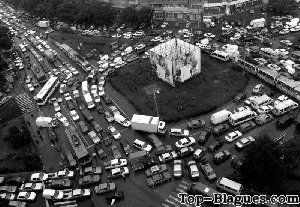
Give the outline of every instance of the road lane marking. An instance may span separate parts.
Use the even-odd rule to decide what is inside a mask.
[[[175,189],[181,193],[187,193],[185,191],[179,188],[177,188]]]
[[[179,184],[179,186],[186,190],[187,188],[188,187],[181,184]]]
[[[124,131],[129,130],[129,128],[126,128],[119,131],[121,133]]]
[[[114,100],[110,97],[110,98],[112,101],[118,108],[127,118],[128,119],[130,120],[129,116],[122,110]]]
[[[86,147],[86,149],[88,149],[96,145],[94,144],[91,145]]]
[[[165,199],[165,201],[177,207],[181,207],[175,203],[174,202],[167,199]]]
[[[180,181],[185,184],[189,185],[191,184],[185,181]]]

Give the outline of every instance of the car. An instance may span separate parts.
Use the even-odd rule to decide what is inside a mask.
[[[174,163],[173,170],[173,174],[174,178],[181,178],[183,175],[183,170],[182,168],[183,164],[183,160],[174,160],[173,165]]]
[[[31,181],[34,182],[43,182],[47,180],[48,178],[48,174],[44,173],[33,173],[30,178]]]
[[[82,187],[98,183],[98,181],[99,183],[101,179],[100,175],[87,175],[79,179],[79,186]]]
[[[0,196],[1,199],[8,200],[15,200],[16,196],[15,194],[11,193],[1,193]]]
[[[61,170],[57,172],[57,177],[60,178],[70,178],[70,179],[74,178],[75,174],[74,171],[69,170],[66,168],[63,170]]]
[[[100,96],[97,94],[93,94],[94,99],[95,103],[100,103],[101,101]]]
[[[64,93],[65,100],[67,101],[72,100],[72,98],[70,94],[71,93]]]
[[[240,132],[244,133],[256,127],[257,126],[254,121],[250,121],[246,122],[240,125],[239,128],[238,128]]]
[[[114,116],[116,114],[120,114],[120,112],[116,106],[112,105],[113,106],[109,106],[110,113],[111,112]]]
[[[275,64],[268,64],[267,67],[272,70],[276,71],[280,71],[281,69],[281,67]]]
[[[108,178],[111,179],[121,177],[123,177],[130,174],[128,167],[117,167],[119,168],[115,168],[111,169],[110,173],[108,174]]]
[[[148,135],[148,137],[149,141],[153,144],[155,148],[157,148],[163,145],[163,143],[159,140],[157,136],[153,134],[152,134]]]
[[[104,109],[102,105],[98,104],[96,108],[98,113],[101,114],[105,113],[104,112]]]
[[[96,132],[100,133],[99,132],[103,131],[103,129],[98,122],[94,120],[94,121],[91,122],[93,126],[96,131]]]
[[[62,190],[59,192],[63,192],[63,199],[66,200],[74,200],[88,198],[91,196],[91,190],[89,189],[68,189],[66,190]]]
[[[250,96],[252,97],[248,97],[244,102],[246,105],[250,105],[252,101],[253,101],[259,96]]]
[[[154,187],[166,182],[167,182],[171,180],[171,176],[169,172],[161,172],[163,173],[158,173],[148,178],[147,177],[146,183],[147,181],[147,186],[150,188],[154,188]]]
[[[189,131],[187,130],[176,128],[171,128],[169,132],[169,135],[172,136],[185,137],[189,136]]]
[[[111,126],[109,126],[108,129],[109,132],[114,138],[115,139],[117,140],[121,138],[121,134],[120,133],[115,127]]]
[[[214,153],[213,160],[215,164],[220,164],[224,162],[230,158],[231,157],[231,153],[227,150],[224,150],[219,152],[215,154]]]
[[[78,121],[78,124],[82,132],[82,133],[86,133],[90,130],[89,129],[85,122],[84,121],[80,121],[79,123]]]
[[[193,155],[193,159],[196,161],[198,161],[203,157],[206,152],[206,148],[202,147],[201,147],[197,149],[196,149]]]
[[[61,94],[67,93],[68,91],[67,85],[65,84],[61,84],[59,90]]]
[[[201,130],[199,134],[198,141],[199,144],[203,144],[206,143],[206,142],[210,136],[211,134],[211,130],[210,128],[206,128],[202,130]]]
[[[33,78],[31,75],[27,75],[25,79],[25,83],[27,84],[31,83],[31,82]]]
[[[147,177],[150,177],[156,174],[164,172],[168,170],[167,166],[165,165],[167,164],[159,164],[161,165],[156,165],[152,166],[148,169],[145,172]]]
[[[120,146],[123,150],[125,154],[126,155],[130,155],[128,154],[133,153],[133,151],[129,144],[130,143],[126,140],[128,139],[123,138],[125,139],[121,139],[120,142]]]
[[[106,147],[107,146],[112,144],[111,138],[112,139],[113,139],[110,133],[106,132],[105,133],[106,136],[103,136],[103,141]]]
[[[211,39],[215,38],[216,35],[215,35],[211,33],[206,33],[205,32],[204,37],[209,38],[213,38]]]
[[[258,125],[262,125],[273,120],[274,117],[270,114],[262,114],[258,115],[255,119],[255,121]]]
[[[33,85],[31,84],[27,84],[27,86],[30,92],[34,92],[35,90]]]
[[[231,158],[231,165],[234,169],[239,170],[243,164],[244,163],[244,159],[243,158],[239,159],[238,159],[236,155],[233,155]]]
[[[239,151],[240,151],[248,146],[256,140],[251,136],[249,136],[244,138],[243,138],[235,144],[235,148]]]
[[[248,106],[243,106],[241,107],[240,107],[234,110],[233,113],[238,113],[244,111],[250,110],[252,109]]]
[[[289,40],[280,40],[280,43],[287,46],[291,46],[294,44]]]
[[[80,171],[80,176],[83,176],[91,174],[96,175],[101,175],[102,173],[102,171],[101,166],[88,166],[90,167],[81,168]]]
[[[213,181],[213,180],[217,179],[217,178],[216,174],[211,166],[207,160],[203,160],[200,164],[200,167],[209,181]]]
[[[133,146],[141,150],[143,150],[149,153],[151,152],[152,148],[152,146],[148,144],[147,143],[142,141],[138,139],[135,139],[133,143]]]
[[[72,188],[72,182],[68,179],[58,179],[56,180],[47,180],[46,185],[48,188],[53,189],[57,189]]]
[[[112,145],[111,148],[112,154],[115,159],[121,158],[121,154],[119,150],[116,145]]]
[[[241,101],[245,98],[247,97],[247,93],[241,93],[237,94],[234,98],[235,103],[236,102],[240,102]]]
[[[101,142],[100,138],[95,131],[92,131],[88,132],[89,139],[90,138],[93,142],[95,144],[100,144],[100,140]]]
[[[178,148],[181,148],[190,146],[196,143],[195,138],[191,137],[187,137],[185,138],[178,140],[180,141],[175,142],[175,146]]]
[[[54,102],[53,104],[55,112],[59,112],[61,109],[58,102]]]
[[[115,201],[113,202],[118,201],[124,200],[124,193],[121,191],[116,191],[112,192],[106,193],[105,197],[107,204],[111,205],[111,204],[113,200]]]
[[[200,174],[197,166],[195,161],[193,160],[191,160],[187,162],[187,165],[189,170],[189,174],[191,178],[192,179],[194,180],[199,178]]]
[[[108,111],[104,111],[104,115],[107,121],[110,123],[114,121],[114,118],[112,114]]]
[[[0,186],[0,192],[1,192],[16,193],[18,189],[18,186]]]
[[[104,150],[101,146],[97,146],[99,147],[95,147],[96,154],[98,155],[100,159],[105,159],[107,156],[106,152]]]
[[[19,191],[42,191],[43,189],[44,184],[43,183],[39,183],[37,182],[35,183],[26,183],[22,184],[20,188],[19,187]]]
[[[24,201],[34,201],[36,198],[37,194],[34,192],[19,192],[18,197],[17,195],[17,200]]]
[[[228,142],[232,142],[237,139],[241,137],[242,135],[243,134],[239,131],[235,131],[233,132],[232,132],[225,136],[225,141]]]
[[[159,156],[159,160],[161,163],[165,163],[175,159],[179,156],[178,155],[175,151],[171,151],[169,152],[164,153],[160,155]]]
[[[111,192],[116,190],[116,184],[114,182],[110,182],[108,183],[102,183],[96,186],[95,185],[95,190],[96,194],[103,194]]]
[[[104,94],[103,97],[105,103],[108,104],[108,105],[112,103],[112,101],[108,96],[107,94]]]
[[[78,121],[80,119],[78,114],[77,114],[76,110],[71,110],[70,112],[70,116],[71,116],[73,121]]]
[[[266,106],[262,106],[257,109],[257,111],[259,114],[266,113],[270,113],[273,109],[274,108],[270,105],[264,105]]]
[[[224,145],[224,141],[220,140],[221,139],[217,139],[212,143],[210,144],[208,148],[210,151],[210,152],[214,152],[220,148]]]
[[[104,96],[105,94],[105,92],[103,86],[98,86],[98,95],[100,96]],[[107,97],[106,100],[107,101],[108,101]]]
[[[189,129],[196,129],[200,128],[205,127],[206,123],[204,120],[200,119],[194,119],[196,120],[192,120],[187,123],[188,130]]]
[[[277,121],[276,124],[277,127],[284,128],[289,126],[294,123],[295,119],[295,117],[289,114],[288,114],[284,116]]]
[[[178,151],[178,155],[181,157],[186,157],[193,154],[194,152],[195,151],[193,147],[183,147],[182,149],[181,147]]]
[[[262,91],[264,87],[264,85],[262,84],[258,84],[253,88],[252,92],[255,94],[260,94]]]
[[[226,122],[225,124],[220,124],[216,126],[212,129],[212,132],[213,134],[218,136],[224,133],[229,130],[230,127],[229,126]]]
[[[75,106],[73,101],[69,100],[70,101],[66,101],[67,106],[70,111],[75,110]]]

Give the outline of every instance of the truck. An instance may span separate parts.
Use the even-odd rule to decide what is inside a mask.
[[[217,112],[213,114],[212,114],[210,119],[212,123],[212,124],[216,125],[228,120],[230,115],[232,114],[231,112],[225,109],[224,110]]]
[[[266,22],[265,18],[261,18],[259,19],[255,19],[250,22],[249,26],[247,26],[247,29],[254,29],[261,28],[265,27]]]
[[[132,129],[138,131],[142,131],[152,133],[166,134],[166,123],[162,121],[160,121],[159,117],[155,117],[151,116],[134,114],[131,120],[131,125]]]
[[[50,22],[48,21],[39,21],[37,24],[38,27],[44,28],[48,28],[50,26]]]
[[[169,172],[164,172],[156,174],[151,177],[147,178],[147,185],[150,189],[151,188],[155,187],[163,183],[167,182],[171,180],[171,176]]]
[[[46,117],[39,117],[36,119],[36,123],[37,127],[49,127],[47,128],[51,127],[55,127],[58,126],[58,122],[56,118]]]

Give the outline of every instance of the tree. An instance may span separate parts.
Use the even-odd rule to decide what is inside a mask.
[[[135,8],[131,7],[128,7],[124,9],[121,14],[121,18],[125,24],[126,23],[129,24],[134,27],[135,26],[137,26],[138,22],[137,23],[138,17],[137,12]]]
[[[153,8],[144,6],[144,8],[143,6],[140,10],[139,9],[137,13],[138,23],[139,25],[144,24],[146,28],[151,26],[151,22],[154,14],[154,12]]]
[[[298,6],[297,2],[294,0],[269,0],[268,5],[269,8],[271,8],[274,14],[279,15],[295,14],[296,10],[297,10]]]

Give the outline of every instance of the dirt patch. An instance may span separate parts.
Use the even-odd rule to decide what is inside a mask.
[[[148,86],[142,88],[143,92],[144,90],[146,94],[149,95],[153,94],[155,91],[160,91],[161,90],[160,87],[157,86],[157,84],[152,84]]]

